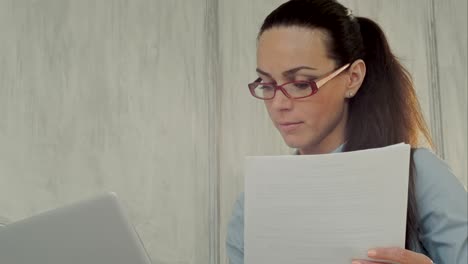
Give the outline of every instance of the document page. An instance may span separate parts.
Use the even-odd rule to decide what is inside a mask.
[[[404,247],[405,243],[406,218],[410,152],[410,145],[398,144],[388,147],[359,151],[318,155],[256,156],[246,157],[245,166],[245,201],[244,260],[246,264],[313,264],[317,263],[336,264],[348,264],[354,259],[367,259],[367,250],[374,247],[389,247],[393,246]]]

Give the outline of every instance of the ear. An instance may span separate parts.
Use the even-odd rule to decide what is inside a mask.
[[[348,77],[346,85],[345,95],[343,95],[347,98],[352,98],[359,90],[364,80],[366,72],[366,67],[365,62],[361,59],[357,60],[351,64],[347,72],[348,72]]]

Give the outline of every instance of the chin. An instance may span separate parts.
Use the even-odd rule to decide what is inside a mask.
[[[305,148],[308,145],[310,145],[310,140],[308,140],[305,138],[298,135],[294,135],[288,134],[290,135],[282,135],[284,141],[290,148],[301,149]]]

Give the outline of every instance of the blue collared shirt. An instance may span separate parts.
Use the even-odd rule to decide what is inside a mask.
[[[409,248],[411,250],[425,254],[438,264],[467,264],[468,258],[468,203],[467,192],[461,183],[454,175],[447,164],[426,148],[419,148],[414,151],[413,157],[415,165],[415,193],[419,214],[419,223],[420,227],[419,236],[420,245],[416,248]],[[229,264],[244,264],[244,194],[241,193],[235,204],[229,224],[228,224],[226,245]],[[333,152],[342,152],[342,145]]]

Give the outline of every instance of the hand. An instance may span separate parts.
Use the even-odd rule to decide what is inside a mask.
[[[377,260],[383,260],[390,261],[402,264],[433,264],[432,260],[425,255],[401,248],[394,247],[392,248],[378,248],[372,249],[368,251],[368,257],[375,260],[376,258],[376,262],[363,260],[353,260],[352,264],[377,264],[382,263],[377,261]]]

